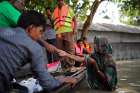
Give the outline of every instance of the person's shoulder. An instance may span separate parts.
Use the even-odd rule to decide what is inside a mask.
[[[54,10],[58,8],[58,6],[57,4],[54,8]]]
[[[20,44],[30,46],[38,45],[37,42],[36,42],[30,38],[23,28],[18,27],[11,30],[14,30],[12,31],[16,33],[16,36],[20,43]]]
[[[14,29],[10,27],[5,27],[7,28],[0,28],[0,35],[5,36],[11,36],[15,34]]]
[[[72,16],[74,16],[74,12],[71,6],[67,5],[69,12]]]
[[[10,14],[8,13],[12,11],[13,11],[17,10],[16,9],[12,4],[7,1],[4,1],[0,2],[0,11],[4,14]],[[9,16],[10,16],[11,15],[9,15]]]
[[[71,9],[73,8],[69,5],[67,4],[63,5],[70,9]]]
[[[1,1],[0,4],[0,6],[10,6],[8,5],[12,6],[10,5],[12,4],[7,1]]]
[[[0,1],[0,4],[11,4],[7,1]]]

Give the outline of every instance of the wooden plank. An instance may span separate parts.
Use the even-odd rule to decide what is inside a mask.
[[[87,68],[84,67],[82,68],[78,71],[72,75],[70,76],[73,77],[77,79],[77,83],[75,84],[78,84],[85,76],[86,70],[85,69]],[[69,84],[65,84],[63,85],[59,88],[56,90],[52,92],[54,93],[59,93],[63,91],[71,88],[71,85]]]

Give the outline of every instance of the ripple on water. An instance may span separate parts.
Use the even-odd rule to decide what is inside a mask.
[[[139,93],[135,91],[130,89],[124,88],[118,88],[115,93]]]
[[[128,79],[123,78],[119,80],[123,81],[126,81]]]
[[[131,86],[136,87],[140,87],[140,84],[134,83],[127,83]]]
[[[125,76],[121,76],[124,78],[128,78],[128,75],[123,75]]]

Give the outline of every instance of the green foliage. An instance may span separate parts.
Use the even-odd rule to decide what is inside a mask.
[[[122,16],[121,15],[121,21],[122,21],[126,23],[138,25],[139,24],[140,25],[139,21],[140,19],[140,1],[138,0],[114,0],[115,2],[119,2],[119,7],[121,7],[121,11],[122,15],[124,15]],[[123,20],[125,21],[122,20],[124,18],[123,16],[126,16],[127,16],[128,20],[127,21]]]
[[[52,11],[56,5],[56,0],[26,0],[26,1],[25,5],[26,9],[31,9],[36,10],[40,12],[44,12],[46,7],[51,7]]]
[[[90,1],[88,0],[82,0],[83,1],[81,3],[78,1],[81,1],[81,0],[69,0],[65,0],[66,3],[70,5],[73,9],[77,18],[80,20],[83,20],[81,21],[85,20],[87,15],[86,14],[88,10],[89,8],[90,10],[90,4],[89,6]],[[33,9],[43,13],[45,12],[45,8],[47,7],[51,7],[52,12],[53,10],[56,6],[57,4],[57,0],[26,0],[26,6],[25,4],[27,10],[28,9]]]

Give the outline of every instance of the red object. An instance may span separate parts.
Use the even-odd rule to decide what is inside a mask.
[[[83,47],[81,46],[79,47],[76,43],[75,45],[75,54],[79,56],[83,56]]]
[[[59,65],[57,64],[60,64],[60,61],[54,61],[54,62],[47,64],[47,67],[48,69]]]

